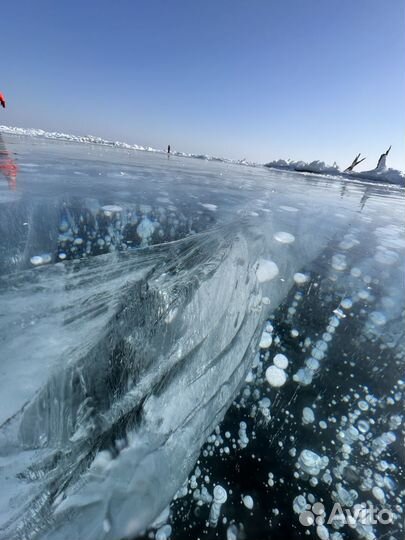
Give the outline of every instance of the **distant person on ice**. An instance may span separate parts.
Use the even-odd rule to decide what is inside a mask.
[[[167,154],[169,155],[171,151],[171,148],[170,143],[167,148]]]
[[[3,94],[0,91],[0,103],[3,108],[7,107],[6,106],[6,102]]]

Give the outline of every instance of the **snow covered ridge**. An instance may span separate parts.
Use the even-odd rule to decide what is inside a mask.
[[[399,185],[405,187],[405,177],[404,173],[396,169],[388,168],[384,170],[374,170],[358,172],[359,173],[342,174],[345,176],[353,177],[376,181],[381,182],[386,182]]]
[[[405,176],[401,171],[390,168],[377,168],[372,170],[359,172],[352,172],[346,173],[340,170],[337,164],[329,165],[325,164],[325,162],[317,160],[309,163],[302,161],[286,160],[276,160],[265,164],[265,167],[281,170],[286,170],[300,172],[305,172],[317,174],[322,174],[333,175],[348,178],[356,178],[395,184],[405,186]]]
[[[0,126],[0,131],[7,134],[28,136],[48,139],[82,143],[97,144],[105,146],[112,146],[127,149],[146,151],[155,152],[159,152],[159,150],[149,147],[145,147],[134,144],[133,146],[123,142],[106,140],[92,135],[80,136],[58,132],[47,132],[41,129],[29,128],[22,128],[6,126]]]
[[[91,135],[79,136],[58,132],[47,132],[41,129],[31,128],[22,128],[0,125],[0,132],[13,135],[17,135],[28,136],[47,139],[81,143],[94,144],[130,150],[153,152],[166,154],[166,150],[152,148],[135,144],[131,145],[127,143],[118,141],[112,141]],[[205,160],[210,161],[217,161],[227,163],[256,166],[256,163],[249,162],[245,159],[239,160],[233,160],[225,158],[206,155],[207,154],[195,154],[175,151],[171,151],[172,155]]]
[[[339,174],[340,170],[336,163],[331,166],[326,164],[322,161],[317,160],[309,163],[303,161],[285,160],[280,159],[265,164],[265,166],[269,168],[273,168],[283,170],[291,170],[299,172],[306,172],[322,174]]]

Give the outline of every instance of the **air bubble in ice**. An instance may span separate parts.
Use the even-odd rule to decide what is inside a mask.
[[[329,462],[328,458],[324,456],[323,457],[310,450],[305,449],[301,453],[298,459],[298,464],[302,471],[312,476],[317,476],[322,469],[326,468]]]
[[[281,231],[274,233],[274,237],[278,242],[286,244],[293,243],[295,240],[295,236],[287,232]]]
[[[200,203],[203,207],[211,211],[216,211],[217,209],[217,205],[209,203]]]
[[[277,353],[273,359],[273,362],[275,366],[281,369],[286,369],[288,366],[288,360],[286,356],[284,354],[278,353],[278,355]]]
[[[323,525],[319,525],[316,527],[316,531],[317,535],[320,539],[321,540],[327,540],[330,538],[328,529]]]
[[[374,325],[379,326],[381,326],[385,324],[386,322],[386,317],[382,312],[376,311],[374,311],[370,313],[370,319]]]
[[[314,422],[315,418],[313,411],[310,407],[304,407],[302,413],[302,419],[304,424],[309,424]]]
[[[300,368],[297,372],[293,377],[293,380],[299,384],[305,386],[310,385],[313,379],[313,372],[308,368]]]
[[[278,275],[279,271],[278,267],[274,261],[264,259],[260,259],[256,271],[256,275],[259,282],[261,283],[269,281],[273,279]]]
[[[266,371],[266,378],[269,384],[274,387],[280,387],[284,385],[287,379],[287,377],[284,370],[277,367],[277,366],[273,365],[269,367],[268,367]]]
[[[172,532],[172,527],[169,525],[167,524],[165,525],[156,531],[155,538],[155,540],[166,540],[171,536]]]
[[[342,271],[346,269],[347,265],[346,261],[346,257],[342,254],[337,254],[332,257],[332,267],[337,271]]]
[[[298,272],[294,274],[293,278],[296,284],[299,285],[306,283],[309,280],[309,276],[305,274]]]
[[[299,495],[293,499],[293,509],[295,513],[300,514],[304,511],[305,511],[307,507],[307,503],[305,498],[303,495]]]
[[[272,338],[271,334],[265,331],[262,334],[261,339],[259,345],[260,348],[265,349],[269,348],[271,346],[272,342]]]
[[[110,216],[114,213],[122,212],[122,207],[121,207],[117,205],[106,205],[101,208],[106,216]]]
[[[218,485],[214,487],[213,496],[213,501],[211,506],[209,518],[210,526],[214,527],[217,525],[221,510],[221,506],[226,502],[227,498],[227,492],[222,486]]]
[[[39,266],[45,264],[47,264],[51,262],[52,258],[51,254],[47,253],[44,253],[44,254],[33,256],[30,259],[31,264],[35,266]]]

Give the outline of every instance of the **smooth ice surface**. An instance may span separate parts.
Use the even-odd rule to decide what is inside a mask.
[[[7,166],[0,167],[0,328],[1,345],[0,410],[0,538],[110,540],[139,535],[157,520],[177,493],[181,495],[205,441],[223,417],[247,377],[264,331],[271,337],[272,328],[264,323],[295,285],[318,287],[305,268],[338,242],[347,242],[322,264],[332,283],[346,275],[362,279],[361,288],[352,293],[352,303],[371,299],[370,284],[377,280],[379,294],[373,298],[373,309],[364,314],[368,330],[388,343],[397,338],[402,304],[394,285],[403,282],[403,190],[393,188],[210,161],[189,160],[179,157],[76,142],[56,142],[11,136],[3,137],[1,159],[7,154]],[[307,346],[308,356],[287,376],[285,370],[273,364],[279,383],[309,384],[322,368],[330,344],[351,303],[345,302],[331,314],[319,336]],[[323,475],[329,459],[306,448],[297,452],[299,474]],[[382,453],[396,439],[389,430],[374,441],[374,453]],[[237,444],[245,449],[253,432],[241,421]],[[360,254],[352,268],[348,248],[358,238]],[[344,430],[344,451],[349,452],[355,432]],[[274,236],[287,231],[295,240],[286,244]],[[199,500],[213,502],[212,494],[201,490]],[[298,325],[290,338],[305,341]],[[344,301],[351,286],[349,277],[340,297]],[[367,424],[358,423],[358,432],[367,432]]]

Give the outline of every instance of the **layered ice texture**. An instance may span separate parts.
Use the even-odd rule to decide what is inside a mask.
[[[25,137],[10,137],[3,142],[18,165],[18,178],[12,190],[5,177],[0,185],[0,333],[1,337],[0,422],[0,538],[110,540],[138,536],[156,520],[188,477],[209,434],[222,419],[250,371],[254,355],[263,339],[263,324],[296,283],[306,283],[309,277],[301,271],[338,239],[349,244],[364,242],[365,252],[360,265],[364,274],[378,264],[390,278],[381,283],[383,298],[391,298],[373,316],[374,332],[397,319],[402,303],[391,292],[392,280],[404,280],[404,268],[399,262],[405,248],[400,229],[403,193],[398,189],[390,193],[391,211],[387,221],[383,188],[217,162],[208,163],[155,154],[130,152],[124,148],[35,140]],[[280,354],[269,377],[279,387],[289,361]],[[300,455],[301,469],[321,467],[309,451]],[[337,273],[346,267],[345,246],[334,261]],[[376,256],[366,253],[370,238],[379,242]],[[305,421],[314,421],[306,410]],[[221,508],[214,507],[214,519]]]

